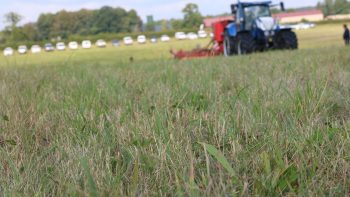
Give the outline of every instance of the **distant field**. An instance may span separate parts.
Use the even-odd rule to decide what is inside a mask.
[[[296,31],[300,40],[300,48],[320,48],[327,47],[340,46],[344,45],[342,38],[343,34],[343,24],[336,23],[338,24],[336,24],[318,25],[316,28],[307,30],[300,30]]]
[[[0,196],[350,196],[350,49],[342,46],[341,38],[342,30],[340,25],[327,25],[311,30],[298,31],[301,49],[294,51],[274,51],[238,57],[225,58],[221,57],[183,61],[172,60],[168,53],[169,48],[193,48],[199,41],[174,42],[154,45],[150,44],[127,47],[58,52],[0,58]],[[130,55],[136,60],[129,63]]]
[[[188,41],[178,41],[174,40],[170,42],[166,43],[161,43],[153,44],[149,43],[142,45],[137,43],[132,46],[121,46],[117,48],[110,46],[103,48],[82,49],[76,50],[57,51],[49,53],[45,52],[38,54],[17,55],[12,57],[8,57],[0,56],[0,61],[2,65],[30,65],[34,64],[39,65],[55,65],[67,62],[74,62],[78,63],[83,62],[94,62],[98,63],[111,62],[129,62],[130,56],[136,61],[140,61],[156,59],[170,59],[171,57],[169,52],[171,48],[178,49],[186,49],[188,50],[200,45],[203,47],[209,43],[209,39],[202,39],[204,40]]]
[[[52,53],[47,53],[23,55],[22,56],[17,54],[16,56],[7,58],[1,55],[0,56],[0,65],[29,65],[33,64],[42,65],[56,65],[57,63],[74,62],[94,62],[98,63],[107,62],[127,62],[131,56],[137,61],[140,61],[154,59],[170,59],[171,57],[169,50],[172,49],[185,49],[187,50],[192,49],[198,46],[204,47],[209,43],[209,39],[190,41],[177,41],[173,39],[171,42],[167,43],[148,44],[142,45],[138,44],[134,44],[134,46],[123,46],[116,48],[109,46],[106,48],[101,49],[97,48],[89,49],[80,49],[76,51],[68,50],[64,52],[57,51]],[[320,25],[313,29],[296,31],[299,36],[300,49],[339,46],[343,45],[342,38],[343,29],[341,24],[329,24],[327,25]]]

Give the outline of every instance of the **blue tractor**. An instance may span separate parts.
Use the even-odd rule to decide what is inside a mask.
[[[298,40],[296,35],[291,28],[282,28],[272,16],[271,11],[271,7],[277,6],[270,1],[258,2],[242,2],[238,1],[238,3],[231,5],[232,13],[234,16],[234,21],[232,21],[226,26],[224,34],[224,52],[225,56],[230,56],[236,54],[240,55],[247,54],[259,51],[264,51],[270,49],[288,49],[292,50],[298,48]],[[280,3],[281,10],[284,11],[284,4]]]

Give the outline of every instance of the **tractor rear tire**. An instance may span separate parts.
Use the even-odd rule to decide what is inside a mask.
[[[298,49],[298,41],[297,37],[295,33],[291,31],[281,31],[283,32],[279,32],[276,36],[276,39],[275,44],[277,49],[284,49],[291,50]]]
[[[242,33],[238,35],[235,41],[235,52],[239,55],[249,54],[255,52],[257,49],[257,44],[253,37],[248,33]]]
[[[226,57],[231,56],[234,54],[234,39],[227,33],[229,32],[225,32],[224,37],[224,54]]]

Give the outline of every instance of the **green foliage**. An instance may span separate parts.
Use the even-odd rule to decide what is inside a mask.
[[[9,121],[9,117],[6,115],[2,115],[2,120],[7,121]]]
[[[85,175],[87,179],[87,184],[88,190],[90,195],[88,196],[93,197],[99,197],[97,187],[90,169],[88,161],[86,158],[82,158],[84,159],[81,159],[81,164]]]
[[[173,28],[174,29],[178,30],[183,28],[184,24],[183,20],[177,19],[173,19],[170,21]]]
[[[325,16],[332,15],[342,14],[346,14],[350,13],[350,2],[349,2],[346,0],[325,0],[321,3],[318,3],[317,7],[320,9],[322,9]]]
[[[136,11],[134,10],[127,11],[121,8],[114,8],[106,6],[96,10],[89,10],[83,9],[76,12],[70,12],[63,10],[56,13],[41,14],[36,23],[32,23],[26,24],[22,27],[16,29],[17,33],[9,29],[8,31],[12,32],[12,37],[11,41],[15,42],[27,40],[31,41],[56,40],[57,38],[62,39],[66,39],[72,35],[95,35],[103,33],[139,32],[142,26],[142,22]],[[15,18],[16,14],[8,15],[6,15],[6,19],[12,26],[16,25],[21,17]]]
[[[13,12],[8,12],[10,13],[5,14],[5,22],[8,23],[9,27],[11,31],[15,28],[22,19],[23,17],[17,13]]]
[[[218,150],[213,146],[205,143],[201,143],[206,151],[211,155],[216,158],[216,159],[227,171],[231,176],[234,176],[236,174],[234,170],[231,165],[225,157],[222,152]]]
[[[202,24],[203,20],[203,18],[200,12],[199,13],[199,8],[197,4],[190,3],[186,5],[186,6],[182,11],[184,15],[184,18],[182,26],[185,28],[197,28]]]
[[[93,29],[91,33],[95,34],[102,33],[108,33],[131,32],[139,32],[141,28],[142,24],[141,20],[137,14],[136,11],[132,10],[128,12],[125,10],[121,8],[114,8],[106,6],[105,6],[95,12],[93,16]],[[72,32],[72,34],[76,33],[78,32]]]
[[[34,41],[38,41],[40,39],[38,30],[36,24],[32,23],[28,23],[26,24],[22,27],[20,29],[23,34],[25,39],[21,40],[16,39],[18,40],[17,41],[29,40]]]
[[[200,12],[197,4],[190,3],[185,6],[185,7],[182,11],[183,15],[184,13],[184,18],[182,19],[175,19],[165,20],[165,19],[157,21],[153,21],[147,24],[146,25],[146,31],[153,31],[156,29],[153,27],[157,26],[161,27],[162,32],[163,31],[171,29],[179,31],[182,29],[196,29],[196,31],[203,22],[203,18]]]
[[[48,40],[52,37],[51,32],[53,28],[54,20],[54,15],[52,14],[41,14],[38,19],[38,20],[36,24],[38,29],[38,32],[40,39],[44,40]]]
[[[10,13],[5,14],[4,19],[5,17],[5,23],[8,23],[8,26],[5,27],[5,36],[8,35],[8,40],[11,40],[9,41],[14,42],[17,38],[21,38],[23,37],[22,33],[18,28],[17,26],[20,21],[21,21],[23,17],[20,15],[14,12],[10,12]]]
[[[264,195],[277,196],[285,195],[289,192],[295,192],[298,187],[298,182],[299,174],[298,170],[294,165],[286,166],[283,160],[281,153],[277,151],[274,156],[276,158],[272,158],[267,152],[262,152],[260,156],[261,161],[263,170],[263,174],[262,174],[260,179],[256,179],[254,187],[257,189],[256,193],[260,195]]]
[[[308,20],[303,18],[301,21],[303,23],[308,23],[309,21]]]

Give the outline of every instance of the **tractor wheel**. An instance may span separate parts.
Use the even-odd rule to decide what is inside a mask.
[[[295,33],[291,31],[282,31],[277,34],[275,38],[275,44],[277,49],[289,49],[291,50],[298,49],[298,42],[297,37]]]
[[[225,32],[224,39],[224,55],[227,56],[232,56],[234,53],[234,43],[233,38],[227,33],[229,32]]]
[[[235,49],[237,54],[240,55],[249,54],[255,52],[257,49],[257,44],[253,37],[248,33],[242,33],[237,36],[235,43]]]

